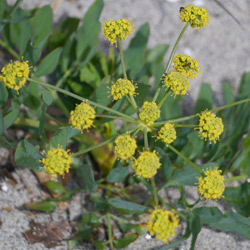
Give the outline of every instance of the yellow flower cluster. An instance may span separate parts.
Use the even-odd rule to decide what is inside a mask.
[[[174,127],[174,124],[168,123],[166,123],[160,130],[158,133],[157,139],[158,139],[162,141],[167,144],[171,144],[172,142],[176,140],[177,136],[176,135],[176,131]]]
[[[132,96],[134,96],[136,95],[135,90],[137,86],[133,85],[132,81],[125,79],[119,78],[111,87],[111,95],[112,95],[114,100],[118,100],[122,98],[124,96],[128,94]]]
[[[189,82],[186,76],[182,73],[174,71],[167,75],[163,75],[164,82],[167,88],[169,88],[173,91],[175,95],[185,95],[190,87]]]
[[[64,176],[64,174],[69,172],[69,170],[70,166],[73,161],[71,155],[69,154],[69,150],[65,150],[59,145],[58,144],[58,148],[55,148],[51,147],[48,152],[47,151],[46,157],[39,161],[42,163],[45,170],[54,177],[56,178],[58,174]]]
[[[196,5],[191,4],[180,10],[180,20],[183,22],[190,23],[190,26],[195,29],[199,29],[208,24],[209,20],[208,11],[207,13],[206,9],[199,7],[194,6]]]
[[[17,61],[13,62],[15,63],[11,62],[4,67],[3,67],[1,71],[0,80],[1,81],[5,84],[6,87],[11,88],[18,91],[26,82],[29,75],[29,68],[28,61]]]
[[[173,60],[174,66],[175,71],[180,72],[186,75],[187,78],[196,78],[200,70],[199,68],[199,64],[198,64],[197,60],[193,59],[191,59],[191,57],[185,55],[179,54]]]
[[[205,139],[205,141],[209,140],[211,142],[212,140],[215,144],[217,139],[218,141],[219,139],[219,137],[222,133],[224,129],[224,126],[221,118],[217,117],[216,116],[215,114],[210,112],[210,111],[205,110],[198,116],[200,117],[198,127],[201,137]]]
[[[155,151],[153,152],[145,151],[140,154],[140,156],[135,161],[133,165],[134,170],[135,168],[136,173],[138,176],[142,176],[144,178],[152,178],[157,172],[161,165],[160,160],[157,155]]]
[[[222,195],[225,189],[224,180],[224,176],[220,174],[223,172],[220,170],[218,170],[218,167],[213,168],[215,169],[208,169],[204,172],[205,176],[206,177],[200,177],[199,176],[197,189],[201,199],[204,198],[208,200],[215,199],[213,200],[218,200]]]
[[[110,41],[111,45],[116,44],[117,44],[117,39],[124,40],[126,40],[128,36],[130,36],[133,32],[134,31],[133,26],[130,22],[130,19],[121,19],[116,21],[112,20],[109,20],[104,26],[104,34],[109,41]]]
[[[166,243],[173,237],[175,236],[175,229],[178,227],[179,223],[179,217],[172,212],[167,210],[157,209],[151,213],[147,226],[147,231],[151,234],[149,235],[155,236],[159,239]]]
[[[160,111],[156,103],[155,102],[151,102],[145,101],[142,106],[139,116],[140,120],[144,122],[147,125],[152,125],[160,116]]]
[[[115,152],[119,158],[124,159],[122,160],[127,160],[134,155],[135,151],[137,147],[137,145],[135,139],[131,138],[130,135],[127,134],[127,135],[117,137],[115,141]]]
[[[87,130],[92,126],[95,116],[95,112],[94,108],[89,105],[87,101],[83,101],[81,104],[77,104],[75,110],[71,111],[70,114],[70,121],[69,121],[76,129],[81,130],[81,134],[85,128]]]

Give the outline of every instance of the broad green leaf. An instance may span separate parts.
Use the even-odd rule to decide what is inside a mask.
[[[232,103],[234,100],[234,95],[232,89],[232,88],[228,83],[224,82],[222,84],[223,97],[225,106],[227,104],[228,104]]]
[[[82,22],[83,23],[77,33],[77,45],[76,50],[77,60],[81,60],[86,57],[87,51],[92,47],[97,44],[98,40],[98,36],[100,32],[101,26],[99,21],[99,17],[101,13],[103,6],[103,0],[96,0],[88,10],[83,19]]]
[[[30,94],[24,99],[24,104],[28,107],[34,110],[39,108],[41,104],[41,93],[39,85],[35,83],[31,82],[30,82],[28,86],[27,92]]]
[[[242,215],[246,217],[249,217],[250,215],[250,195],[249,197],[250,191],[250,183],[246,182],[236,187],[228,187],[226,188],[224,194],[223,192],[224,200],[228,203],[233,207],[234,207],[237,212]]]
[[[213,107],[212,91],[211,88],[210,84],[203,83],[201,86],[198,98],[195,106],[194,113],[199,113],[204,110],[207,109],[212,109]]]
[[[38,77],[45,75],[48,75],[54,71],[58,63],[62,52],[62,48],[57,48],[48,54],[41,62],[38,66],[36,71],[35,74]]]
[[[0,133],[1,135],[4,131],[4,122],[2,112],[0,108]]]
[[[147,209],[147,207],[131,202],[117,199],[113,198],[111,198],[107,200],[108,204],[119,212],[121,213],[128,214],[135,214],[133,213],[139,214],[144,213]]]
[[[40,159],[42,158],[41,154],[39,152],[39,148],[34,146],[26,140],[22,140],[18,145],[15,154],[15,159],[17,166],[22,166],[31,168],[32,170],[37,172],[41,171],[40,163]]]
[[[96,183],[94,179],[94,176],[93,171],[91,166],[87,164],[81,164],[77,169],[77,174],[85,183],[85,188],[86,192],[91,192],[97,189],[98,185]]]
[[[193,212],[199,216],[201,221],[201,223],[206,224],[211,223],[215,223],[221,219],[222,217],[222,212],[216,207],[201,207],[193,210]]]
[[[15,109],[11,111],[6,115],[4,117],[4,129],[8,129],[14,122],[17,118],[19,113],[19,109]]]
[[[180,185],[186,185],[193,186],[198,182],[198,178],[201,176],[192,166],[188,165],[184,165],[181,170],[177,169],[175,169],[173,176],[172,174],[171,180],[176,182]],[[201,165],[199,166],[200,170],[204,170],[210,167],[214,167],[218,165],[215,163],[209,163],[207,164]]]
[[[209,223],[209,226],[218,229],[222,231],[229,232],[236,232],[246,238],[250,240],[250,219],[242,216],[238,214],[231,211],[227,211],[220,220],[214,223]]]
[[[117,249],[121,249],[126,247],[127,246],[131,243],[135,241],[138,237],[138,235],[136,234],[128,233],[124,235],[123,238],[114,240],[114,245],[115,245]]]
[[[246,73],[245,72],[242,76],[240,84],[238,91],[239,94],[245,95],[249,95],[250,93],[250,72]]]
[[[36,11],[35,16],[31,19],[33,30],[33,35],[34,47],[43,47],[48,37],[51,32],[52,25],[53,21],[53,15],[51,7],[48,5],[46,6],[44,6]]]
[[[66,143],[67,143],[69,139],[78,134],[79,134],[79,131],[75,129],[70,127],[71,126],[66,126],[68,127],[61,127],[55,134],[51,140],[48,146],[48,150],[51,147],[57,148],[59,146],[57,145],[61,145],[64,149],[66,147]]]
[[[87,65],[80,70],[80,78],[81,82],[85,82],[92,86],[95,90],[101,83],[101,79],[99,73],[96,68],[92,63],[88,63],[88,65]]]
[[[112,169],[107,177],[107,181],[111,183],[118,183],[123,182],[126,177],[127,177],[128,173],[128,167],[117,167]]]
[[[162,63],[162,62],[167,51],[169,46],[166,44],[159,44],[148,51],[146,57],[146,61],[150,63]]]
[[[51,212],[55,210],[57,206],[57,203],[53,201],[42,201],[40,202],[31,202],[27,204],[24,205],[24,208],[30,210],[38,211],[47,213]]]
[[[0,106],[4,105],[6,102],[8,98],[8,92],[5,86],[3,86],[5,85],[1,83],[0,86]]]
[[[53,181],[49,181],[46,183],[46,187],[50,190],[49,191],[55,194],[63,194],[67,192],[63,185],[57,182]]]
[[[171,163],[168,156],[161,148],[157,147],[156,149],[158,153],[159,152],[161,157],[160,158],[160,162],[162,163],[161,168],[162,176],[164,180],[164,181],[168,181],[170,178],[173,171],[173,166],[172,168]]]
[[[80,21],[80,19],[72,17],[69,17],[58,24],[53,33],[50,37],[49,40],[49,46],[50,50],[54,50],[55,48],[64,46],[71,34],[76,31]]]
[[[119,225],[122,231],[126,233],[129,232],[130,232],[138,234],[142,234],[146,233],[146,229],[141,226],[140,224],[136,224],[126,223],[122,221],[119,221]]]
[[[128,48],[124,53],[124,57],[126,68],[128,72],[131,79],[135,78],[137,74],[139,74],[143,67],[145,62],[145,52],[148,40],[149,34],[149,26],[148,24],[144,24],[139,28],[134,37],[131,41]]]
[[[43,90],[42,95],[43,100],[47,107],[51,105],[53,101],[53,98],[50,92],[46,90]]]

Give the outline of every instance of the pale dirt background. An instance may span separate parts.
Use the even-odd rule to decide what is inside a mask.
[[[240,21],[241,25],[237,24],[228,14],[213,1],[203,0],[194,1],[174,0],[104,0],[104,8],[100,21],[105,22],[109,19],[132,18],[136,29],[146,22],[150,24],[151,35],[149,40],[148,49],[160,43],[166,43],[170,45],[169,53],[183,25],[178,18],[179,7],[193,3],[208,9],[212,22],[208,27],[200,31],[188,29],[183,38],[177,53],[185,53],[198,60],[202,72],[197,79],[192,81],[189,93],[185,100],[191,107],[198,94],[200,85],[204,82],[211,84],[214,93],[214,97],[217,105],[222,105],[221,82],[225,80],[231,84],[236,92],[242,73],[250,70],[250,0],[226,1],[220,0],[235,17]],[[29,245],[22,233],[29,229],[29,222],[31,217],[38,222],[46,221],[73,220],[86,211],[86,198],[84,194],[77,194],[70,203],[66,212],[57,210],[50,215],[38,214],[34,216],[27,211],[20,209],[24,204],[31,201],[39,200],[41,196],[41,189],[34,175],[27,169],[18,169],[14,175],[18,182],[16,186],[8,185],[5,180],[0,180],[0,219],[2,223],[0,230],[0,250],[42,250],[47,248],[40,244]],[[218,232],[204,227],[198,237],[196,250],[245,250],[250,249],[250,243],[235,234]],[[94,0],[50,0],[24,0],[21,6],[25,8],[39,7],[48,4],[54,7],[54,21],[56,22],[68,16],[82,17]],[[142,235],[138,240],[125,249],[136,250],[153,250],[161,246],[161,242],[151,239],[147,240]],[[5,149],[0,149],[0,168],[7,154]],[[169,189],[161,195],[173,196],[178,195],[175,189]],[[190,239],[176,249],[185,250],[189,249]],[[208,206],[217,206],[224,210],[223,203],[207,203]],[[94,249],[89,243],[76,249]],[[52,249],[63,250],[68,249],[65,241],[62,246]],[[190,188],[186,191],[192,196],[197,192]],[[105,42],[104,37],[100,35],[101,47]],[[16,1],[13,0],[6,1],[11,5]],[[11,211],[3,209],[9,207]],[[123,46],[127,47],[128,42]],[[184,229],[180,228],[180,232]]]

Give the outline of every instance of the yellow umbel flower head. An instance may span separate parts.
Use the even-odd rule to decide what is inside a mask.
[[[178,227],[179,223],[179,217],[172,212],[167,210],[157,209],[151,213],[147,226],[147,230],[150,234],[152,236],[156,236],[156,238],[161,240],[166,243],[173,237],[175,236],[175,229]]]
[[[95,116],[95,112],[94,108],[89,105],[87,101],[83,101],[81,104],[77,104],[75,110],[71,111],[70,114],[70,121],[69,121],[76,129],[81,130],[81,134],[85,128],[87,130],[92,126]]]
[[[219,141],[219,137],[222,133],[224,129],[224,126],[221,118],[218,117],[213,113],[209,111],[206,110],[199,114],[200,119],[199,120],[198,129],[201,136],[201,137],[205,139],[205,141],[209,140],[211,142],[212,140],[215,144],[218,139]]]
[[[71,155],[69,154],[69,150],[67,150],[67,151],[62,148],[62,146],[58,145],[58,148],[55,148],[51,147],[48,152],[47,151],[46,157],[39,161],[42,163],[45,170],[47,172],[56,178],[58,174],[62,176],[64,176],[64,174],[69,172],[69,170],[70,166],[73,161]]]
[[[152,178],[157,172],[161,165],[160,160],[155,151],[153,152],[145,151],[140,154],[140,156],[135,161],[133,165],[134,170],[135,168],[136,174],[136,175],[141,176],[144,178]]]
[[[195,29],[199,29],[208,24],[209,20],[208,11],[207,13],[206,9],[199,7],[194,6],[196,5],[191,4],[180,10],[180,20],[183,22],[190,23],[190,26]]]
[[[140,120],[144,122],[145,124],[150,126],[151,125],[160,117],[160,111],[156,103],[155,102],[151,102],[145,101],[142,106],[139,116]]]
[[[13,62],[15,63],[11,62],[1,69],[0,81],[2,81],[6,87],[11,88],[18,91],[26,82],[29,75],[29,68],[28,61],[17,61]]]
[[[163,75],[164,82],[167,88],[169,88],[173,91],[175,95],[185,95],[190,87],[189,82],[185,74],[184,74],[180,72],[171,72],[171,73],[167,75]]]
[[[104,26],[104,34],[109,41],[110,41],[112,47],[113,44],[117,44],[117,38],[121,40],[126,40],[128,36],[130,36],[133,32],[134,31],[133,26],[130,22],[130,19],[121,19],[116,21],[112,20],[109,20]]]
[[[184,55],[178,54],[173,60],[174,66],[175,71],[180,72],[186,75],[187,78],[196,78],[200,70],[199,68],[199,64],[198,64],[197,60],[193,59],[191,59],[191,57]]]
[[[204,198],[207,200],[212,200],[210,199],[218,200],[222,195],[225,189],[224,180],[224,176],[220,174],[223,172],[220,170],[218,170],[218,166],[213,169],[207,169],[204,171],[205,177],[200,177],[199,176],[197,189],[201,199]]]
[[[115,141],[115,152],[120,159],[127,160],[134,155],[135,151],[137,147],[137,145],[135,139],[131,138],[128,134],[123,136],[122,135],[117,137]]]
[[[157,139],[158,139],[162,141],[167,144],[171,144],[172,142],[176,140],[177,136],[176,135],[176,131],[174,127],[174,124],[168,123],[166,123],[160,130],[158,133]]]
[[[135,90],[137,87],[138,86],[133,85],[132,81],[125,79],[119,78],[111,87],[111,95],[112,95],[114,100],[118,100],[122,98],[124,96],[128,94],[132,96],[134,96],[136,95]]]

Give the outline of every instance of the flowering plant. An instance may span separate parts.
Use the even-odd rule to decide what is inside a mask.
[[[237,95],[234,100],[230,86],[224,83],[225,106],[213,108],[212,93],[209,85],[204,84],[195,107],[195,115],[183,116],[179,100],[189,92],[189,78],[195,78],[200,71],[198,61],[186,55],[176,54],[179,43],[187,28],[201,29],[209,24],[209,15],[205,9],[190,5],[180,9],[180,20],[185,24],[173,47],[167,65],[163,67],[163,56],[169,46],[161,45],[147,51],[146,47],[149,30],[147,25],[143,25],[136,33],[127,50],[122,51],[122,40],[125,40],[136,31],[130,19],[108,20],[103,27],[103,33],[111,46],[108,56],[97,50],[98,35],[102,27],[98,20],[103,6],[103,0],[96,0],[83,19],[81,27],[79,19],[69,18],[51,32],[52,14],[49,5],[33,11],[24,11],[16,5],[16,11],[12,12],[10,22],[3,22],[3,39],[0,43],[17,61],[11,62],[2,68],[0,78],[1,102],[0,128],[2,145],[14,149],[16,165],[28,167],[37,172],[42,171],[49,174],[58,187],[60,178],[73,171],[86,183],[77,190],[63,191],[57,199],[53,198],[50,203],[37,202],[35,206],[27,204],[26,209],[39,209],[40,204],[44,211],[51,211],[56,208],[57,202],[69,199],[77,192],[84,189],[88,193],[94,205],[93,211],[84,215],[78,234],[69,243],[74,244],[81,239],[80,235],[89,235],[84,238],[90,240],[99,249],[105,249],[108,244],[111,249],[123,248],[138,238],[139,234],[148,234],[168,244],[163,249],[175,247],[192,234],[192,250],[203,223],[223,231],[235,231],[250,239],[245,230],[249,224],[249,200],[246,196],[250,186],[246,180],[249,175],[249,164],[250,136],[245,134],[249,131],[250,106],[249,72],[244,75]],[[6,131],[12,126],[25,127],[32,135],[32,140],[11,141]],[[142,183],[148,198],[140,205],[127,191],[137,183]],[[237,212],[227,211],[223,213],[217,206],[205,207],[207,201],[220,199],[233,207]],[[167,189],[171,186],[177,187],[180,197],[172,202],[160,195],[160,190]],[[95,229],[102,223],[107,223],[108,239],[100,241],[94,237]],[[194,186],[198,197],[191,205],[185,191],[185,186]],[[177,242],[173,238],[181,224],[186,224],[186,231]],[[115,238],[112,226],[112,219],[118,223],[122,238]],[[5,19],[11,11],[5,2],[1,14]],[[147,223],[140,223],[138,214],[149,214]],[[241,180],[236,187],[224,186],[234,180]],[[41,76],[49,76],[48,80],[56,84],[50,84],[42,80]],[[21,32],[31,26],[36,28],[32,32]],[[148,79],[154,76],[155,84],[151,86]],[[45,57],[41,56],[47,47],[49,52]],[[23,22],[13,22],[17,18],[23,17]],[[119,49],[119,56],[115,57],[115,49]],[[57,107],[57,114],[52,112],[52,107]],[[242,203],[238,203],[235,197],[241,197]],[[129,223],[130,219],[136,220],[134,224]],[[102,195],[97,190],[106,190]],[[21,37],[21,44],[17,38]]]

